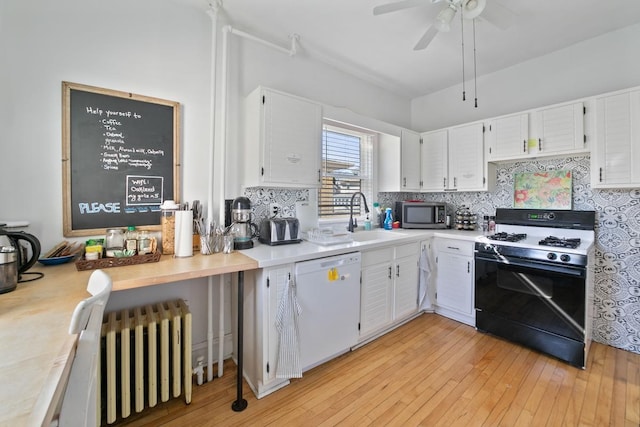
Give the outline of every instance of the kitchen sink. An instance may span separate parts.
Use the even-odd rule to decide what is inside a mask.
[[[352,234],[353,241],[360,242],[366,242],[380,240],[392,240],[403,237],[408,235],[394,231],[377,229],[376,230],[364,231],[358,231]]]

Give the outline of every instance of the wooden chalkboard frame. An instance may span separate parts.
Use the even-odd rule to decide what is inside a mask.
[[[125,228],[129,225],[135,225],[137,229],[156,231],[160,229],[159,212],[157,220],[149,221],[150,213],[142,214],[137,218],[136,213],[127,216],[126,221],[120,224],[103,224],[99,223],[101,216],[95,216],[95,221],[89,226],[77,226],[77,219],[80,214],[73,208],[74,204],[72,186],[78,184],[83,177],[73,165],[72,150],[75,144],[99,144],[105,142],[98,140],[80,140],[72,135],[72,121],[74,117],[72,102],[72,91],[84,92],[88,95],[95,94],[115,98],[113,102],[120,98],[140,102],[145,108],[161,108],[164,112],[168,106],[173,121],[171,129],[172,136],[171,153],[167,153],[167,162],[171,158],[172,166],[170,176],[144,176],[152,180],[163,183],[167,180],[166,184],[173,189],[172,194],[163,194],[161,198],[179,201],[180,177],[179,127],[180,119],[179,102],[167,100],[120,91],[62,81],[62,139],[63,205],[63,233],[65,237],[99,235],[104,234],[106,228],[117,227]],[[127,179],[125,192],[128,196],[129,175]],[[100,193],[100,188],[96,188],[96,192]],[[105,182],[105,187],[111,183]],[[152,208],[157,212],[157,207]]]

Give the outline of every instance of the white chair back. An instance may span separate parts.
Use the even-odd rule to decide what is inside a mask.
[[[97,411],[97,400],[99,396],[99,375],[98,368],[99,364],[101,331],[104,310],[112,288],[112,280],[103,270],[95,270],[90,276],[87,289],[92,295],[79,303],[74,310],[69,329],[69,334],[79,334],[75,357],[72,365],[69,379],[62,403],[59,421],[60,427],[87,427],[100,425],[100,415]]]

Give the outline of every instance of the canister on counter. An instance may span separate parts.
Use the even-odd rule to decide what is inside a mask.
[[[161,206],[161,221],[162,243],[162,255],[169,255],[174,254],[175,248],[175,212],[181,207],[172,200],[165,200]]]

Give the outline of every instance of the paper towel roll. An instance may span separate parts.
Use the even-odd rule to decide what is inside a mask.
[[[174,252],[176,257],[188,257],[193,256],[193,211],[189,210],[185,210],[181,211],[176,211],[175,216],[175,250]]]

